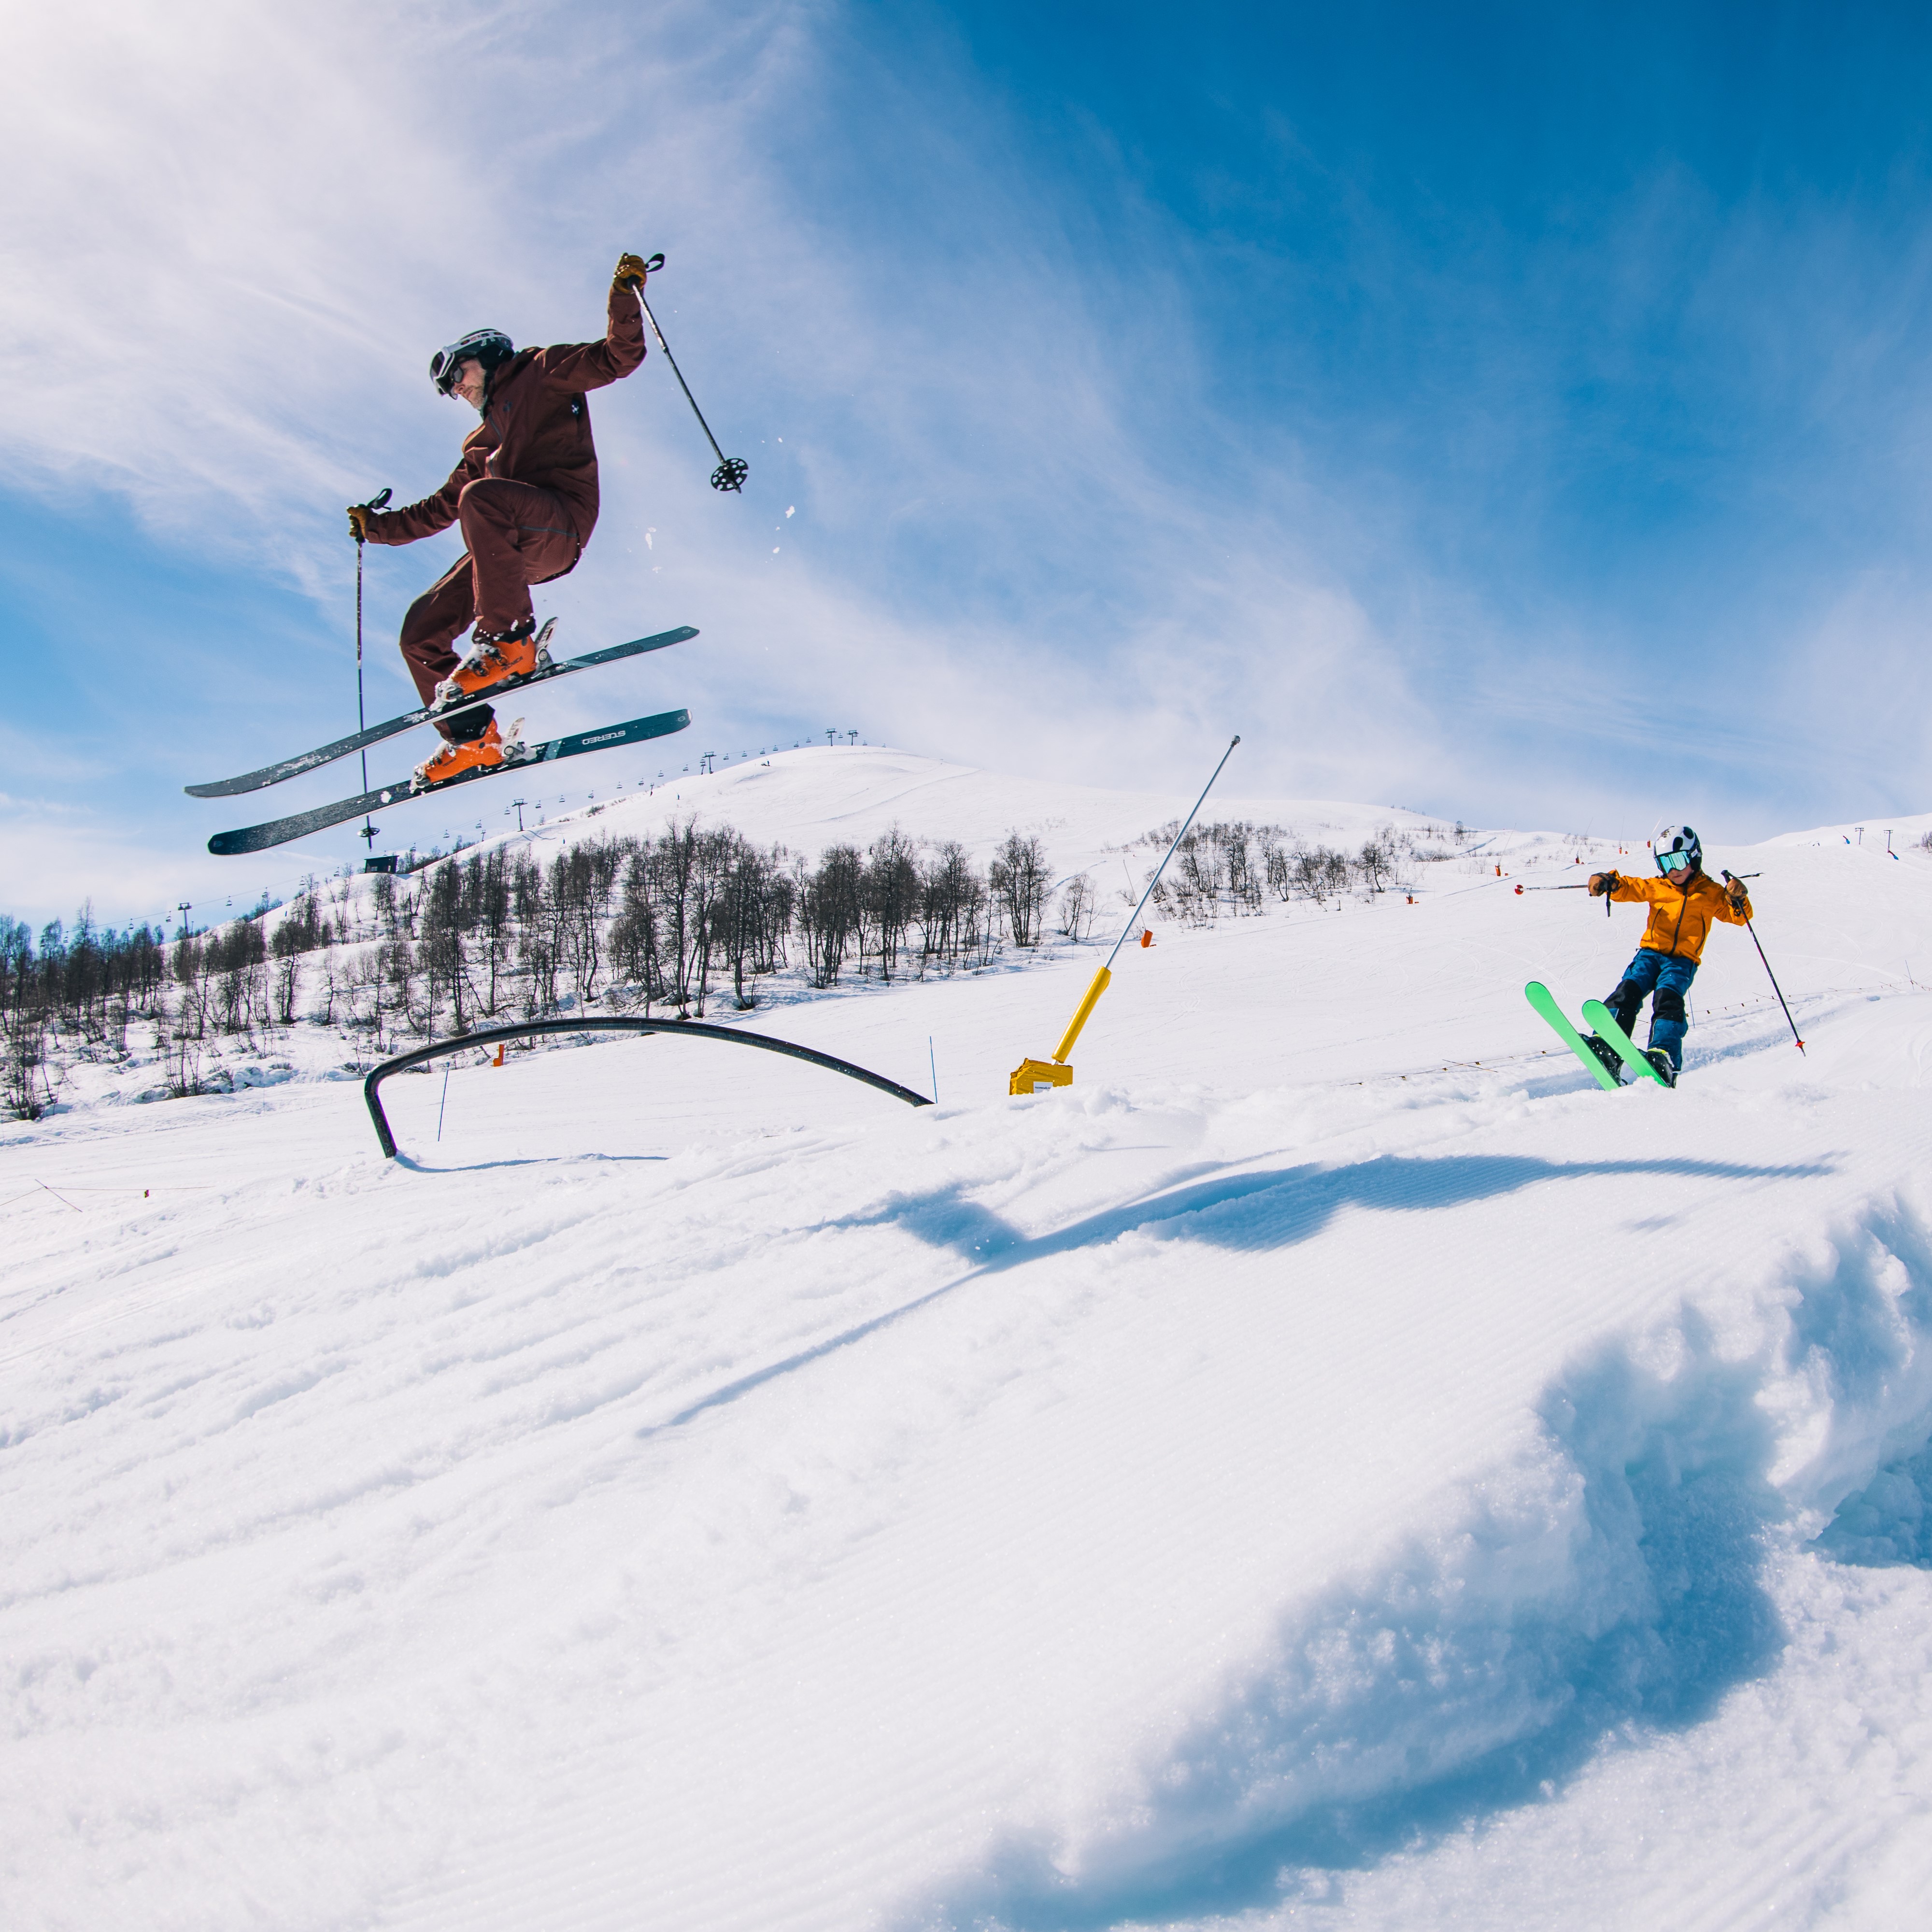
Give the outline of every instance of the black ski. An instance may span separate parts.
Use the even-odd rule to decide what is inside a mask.
[[[694,627],[685,626],[544,667],[520,679],[506,681],[472,700],[435,712],[424,706],[334,742],[238,777],[184,788],[188,795],[202,798],[234,796],[271,786],[329,763],[420,724],[458,716],[544,681],[680,643],[700,634]]]
[[[497,766],[470,767],[452,778],[418,791],[410,780],[260,825],[216,834],[208,841],[208,850],[219,856],[256,852],[316,832],[372,812],[415,799],[436,796],[472,780],[527,770],[544,763],[670,735],[688,727],[688,712],[679,710],[521,748],[523,755]]]

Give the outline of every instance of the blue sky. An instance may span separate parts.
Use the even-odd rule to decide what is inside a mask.
[[[40,920],[88,895],[112,917],[254,896],[356,852],[346,831],[256,862],[214,862],[200,848],[234,811],[182,798],[180,785],[298,748],[352,724],[354,559],[340,506],[388,483],[407,500],[441,481],[466,423],[424,376],[431,349],[484,322],[532,343],[594,334],[618,249],[667,251],[652,301],[722,444],[752,464],[742,501],[707,488],[711,458],[661,360],[592,402],[606,486],[603,521],[576,574],[539,596],[574,649],[688,622],[698,642],[528,700],[536,734],[687,704],[677,764],[842,728],[921,752],[1097,784],[1185,788],[1238,729],[1243,793],[1376,799],[1484,822],[1640,832],[1667,815],[1725,838],[1927,808],[1932,781],[1920,696],[1928,578],[1932,26],[1909,9],[920,6],[340,7],[320,20],[261,6],[81,4],[25,23],[0,94],[9,206],[0,296],[15,380],[1,424],[10,676],[0,738],[10,820],[0,908]],[[408,702],[392,639],[402,609],[454,552],[448,538],[368,556],[369,699],[375,716]],[[670,748],[579,766],[582,788],[651,776]],[[351,788],[342,765],[271,795],[291,809]],[[434,839],[448,814],[425,802],[385,831]],[[411,738],[376,754],[378,778],[423,754]]]

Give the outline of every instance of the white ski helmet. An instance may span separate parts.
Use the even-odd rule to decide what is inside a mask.
[[[1702,844],[1694,829],[1684,824],[1660,827],[1652,839],[1652,848],[1660,872],[1668,877],[1682,869],[1701,869]],[[1674,854],[1684,855],[1677,866],[1666,865],[1666,856]]]
[[[446,396],[451,394],[461,364],[466,360],[477,359],[488,375],[514,353],[512,340],[500,329],[484,328],[475,331],[436,352],[429,369],[436,388]]]

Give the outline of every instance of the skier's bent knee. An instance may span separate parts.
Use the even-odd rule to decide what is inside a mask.
[[[1641,1004],[1646,989],[1627,978],[1619,982],[1603,1002],[1627,1032],[1630,1030]]]

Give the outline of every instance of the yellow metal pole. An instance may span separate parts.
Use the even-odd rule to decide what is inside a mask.
[[[1110,968],[1103,965],[1098,971],[1053,1055],[1054,1062],[1065,1064],[1089,1016],[1112,980]]]
[[[1070,1085],[1074,1076],[1066,1060],[1097,1001],[1110,983],[1112,963],[1138,922],[1142,914],[1169,862],[1240,738],[1233,738],[1194,806],[1160,861],[1122,933],[1088,990],[1051,1061],[1024,1058],[1010,1077],[1010,1094],[1029,1096],[1041,1086],[1058,1087]]]

